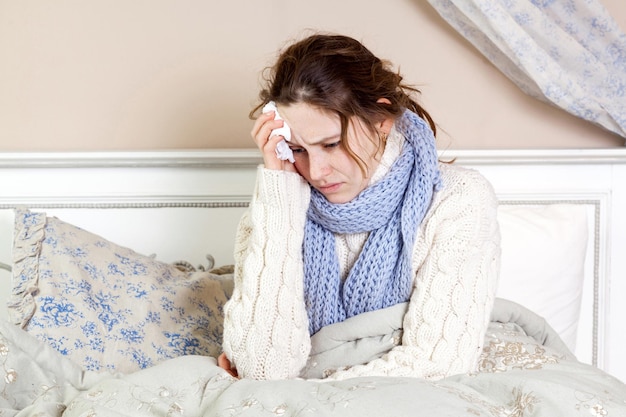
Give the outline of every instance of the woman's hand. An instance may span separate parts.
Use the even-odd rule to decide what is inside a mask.
[[[254,124],[251,135],[255,143],[262,153],[264,161],[265,168],[275,170],[284,170],[293,172],[297,172],[295,166],[290,162],[286,160],[284,161],[278,158],[276,154],[276,150],[277,144],[285,138],[279,134],[269,138],[272,131],[283,126],[283,120],[274,120],[275,112],[271,111],[266,113],[261,114]]]
[[[230,360],[226,357],[225,353],[221,353],[217,358],[217,362],[218,366],[224,369],[232,376],[236,378],[238,378],[238,374],[236,368],[232,366]]]

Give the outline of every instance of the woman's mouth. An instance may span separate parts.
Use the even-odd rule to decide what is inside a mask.
[[[321,193],[326,194],[335,192],[340,188],[342,184],[340,183],[334,183],[332,184],[325,185],[323,186],[319,186],[318,189]]]

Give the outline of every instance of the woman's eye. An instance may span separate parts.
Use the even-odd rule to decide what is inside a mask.
[[[333,143],[327,144],[325,144],[324,147],[327,148],[334,148],[340,145],[341,141],[338,141]]]
[[[291,151],[295,154],[299,154],[304,152],[306,151],[302,148],[291,148]]]

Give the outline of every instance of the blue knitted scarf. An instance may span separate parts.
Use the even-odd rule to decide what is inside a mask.
[[[395,122],[395,127],[406,139],[402,152],[383,179],[365,189],[353,200],[344,204],[332,204],[318,191],[312,188],[310,205],[306,222],[303,248],[305,301],[309,319],[309,330],[312,335],[323,327],[358,314],[391,306],[408,300],[412,290],[411,256],[417,229],[430,205],[433,193],[441,186],[434,136],[428,124],[413,112],[407,110]],[[335,248],[335,234],[355,233],[371,232],[359,256],[345,281],[341,280],[339,263]]]

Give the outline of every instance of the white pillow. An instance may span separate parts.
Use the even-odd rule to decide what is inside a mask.
[[[579,319],[584,277],[584,266],[588,243],[588,219],[587,208],[581,204],[555,204],[522,205],[516,204],[501,204],[498,209],[498,216],[502,239],[501,273],[497,295],[521,304],[542,316],[559,334],[570,349],[575,350],[578,323]]]

